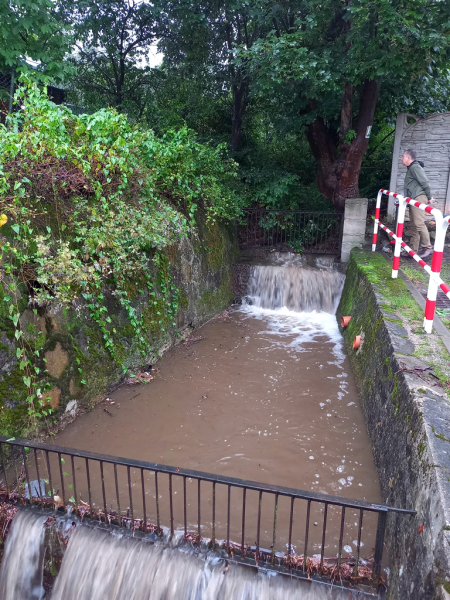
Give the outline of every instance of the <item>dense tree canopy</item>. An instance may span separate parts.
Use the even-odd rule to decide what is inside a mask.
[[[367,149],[381,88],[386,87],[389,96],[404,98],[413,96],[433,80],[441,80],[448,66],[450,28],[448,3],[431,3],[426,0],[395,2],[388,0],[375,3],[369,0],[323,0],[320,4],[314,0],[302,1],[274,7],[272,2],[267,4],[272,7],[274,27],[267,35],[257,40],[250,50],[239,51],[240,59],[261,89],[280,98],[289,97],[288,106],[299,116],[306,127],[309,144],[318,164],[318,182],[321,193],[338,207],[342,207],[346,197],[359,197],[358,177],[363,157]]]
[[[74,29],[75,47],[72,59],[76,67],[76,83],[85,93],[90,94],[93,104],[97,96],[97,106],[108,105],[124,110],[131,105],[138,108],[138,114],[142,111],[142,102],[140,97],[149,81],[149,69],[147,58],[150,46],[165,35],[164,24],[165,19],[161,3],[152,4],[138,0],[69,0],[65,5],[66,14]]]
[[[0,5],[0,72],[7,72],[13,69],[28,70],[30,66],[26,59],[36,62],[40,71],[44,71],[48,76],[61,77],[64,71],[64,57],[70,46],[70,37],[68,33],[68,25],[63,19],[60,3],[49,0],[1,0]]]
[[[214,146],[227,141],[229,153],[240,164],[240,177],[234,182],[248,202],[284,207],[311,206],[325,207],[329,201],[341,209],[346,197],[373,193],[377,186],[387,183],[396,112],[404,110],[421,114],[449,109],[449,62],[450,6],[447,2],[420,0],[288,0],[214,0],[210,3],[181,0],[145,2],[140,0],[67,0],[64,5],[48,0],[10,0],[2,4],[0,66],[3,70],[24,61],[24,56],[38,61],[39,69],[57,75],[72,69],[64,84],[72,102],[91,112],[110,105],[163,135],[167,129],[186,126],[195,131],[201,140]],[[153,69],[148,60],[150,51],[157,43],[164,56],[163,64]]]

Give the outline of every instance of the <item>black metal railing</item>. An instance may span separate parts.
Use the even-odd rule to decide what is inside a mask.
[[[3,473],[0,494],[4,499],[21,504],[30,504],[61,511],[74,510],[81,518],[95,520],[109,526],[116,525],[155,536],[180,531],[186,540],[198,545],[208,539],[212,548],[221,548],[231,560],[274,568],[300,577],[305,576],[329,581],[335,579],[364,584],[377,588],[380,584],[386,521],[389,511],[412,516],[416,512],[362,501],[249,481],[213,474],[16,439],[0,437],[0,466]],[[372,557],[363,559],[361,550],[364,546],[375,549]],[[326,552],[331,552],[333,558],[326,558]]]
[[[245,209],[238,226],[238,235],[241,248],[253,247],[258,246],[275,248],[281,251],[288,250],[299,252],[306,252],[325,254],[340,254],[344,214],[340,212],[272,210],[264,209]]]

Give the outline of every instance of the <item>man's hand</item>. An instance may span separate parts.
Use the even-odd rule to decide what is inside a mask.
[[[431,197],[428,202],[430,204],[436,204],[437,202],[436,198],[435,200],[434,197]]]

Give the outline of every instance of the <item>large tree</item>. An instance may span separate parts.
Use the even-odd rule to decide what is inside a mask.
[[[230,124],[231,136],[231,144],[234,151],[239,151],[242,144],[244,119],[249,99],[249,87],[250,83],[247,70],[242,61],[238,66],[234,61],[235,52],[240,47],[250,50],[266,26],[266,10],[252,3],[235,0],[219,0],[196,2],[189,0],[176,0],[171,5],[168,24],[171,32],[160,44],[165,54],[165,60],[168,65],[181,66],[189,73],[202,77],[207,70],[215,79],[218,99],[226,92],[231,96]]]
[[[359,196],[359,172],[368,143],[381,90],[392,98],[411,96],[427,85],[432,93],[433,79],[441,79],[449,60],[450,3],[425,0],[329,0],[301,0],[286,2],[266,2],[265,7],[271,11],[273,26],[269,33],[255,41],[250,50],[242,48],[236,66],[244,65],[252,80],[258,82],[260,93],[277,95],[285,101],[280,103],[284,110],[291,110],[294,119],[300,119],[306,128],[309,143],[318,165],[318,183],[321,193],[333,202],[336,208],[343,208],[346,198]]]
[[[137,104],[139,113],[143,110],[142,99],[145,87],[150,84],[148,59],[151,46],[167,34],[164,24],[163,2],[148,3],[141,0],[67,0],[66,5],[67,16],[72,21],[76,43],[73,58],[76,68],[75,84],[84,94],[95,93],[100,100],[100,104],[113,106],[121,110],[129,103]]]

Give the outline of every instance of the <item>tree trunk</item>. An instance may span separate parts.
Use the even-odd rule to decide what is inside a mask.
[[[233,100],[232,129],[232,145],[233,151],[237,152],[240,149],[242,141],[242,128],[243,120],[248,98],[249,83],[247,78],[244,78],[240,84],[233,84],[232,90]]]
[[[309,125],[307,135],[311,149],[318,163],[318,183],[319,189],[323,196],[332,201],[336,209],[343,210],[346,198],[352,198],[359,197],[359,174],[363,157],[367,149],[369,139],[366,135],[368,127],[372,126],[379,90],[379,84],[372,80],[365,80],[361,90],[359,112],[355,129],[356,135],[352,140],[346,139],[351,123],[350,105],[350,88],[346,85],[342,99],[341,122],[341,131],[339,143],[340,154],[323,120],[319,118]]]

